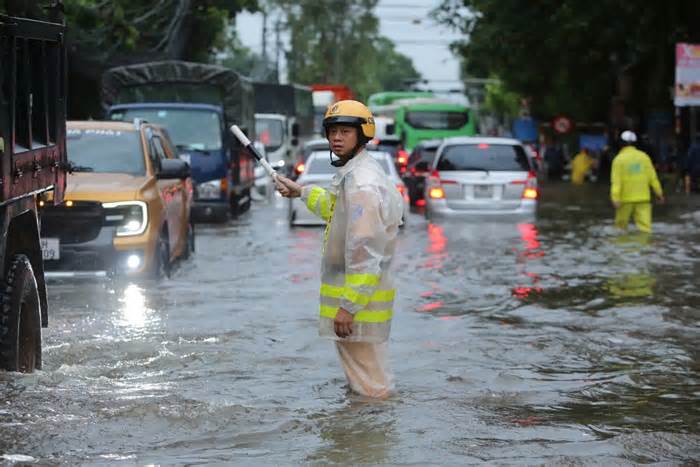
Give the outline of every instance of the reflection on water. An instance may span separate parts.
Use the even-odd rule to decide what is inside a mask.
[[[119,314],[115,315],[114,323],[118,326],[135,330],[139,330],[144,328],[151,322],[159,318],[154,314],[154,310],[148,307],[146,301],[145,289],[135,284],[128,284],[122,293],[122,297],[119,298],[120,305]]]
[[[638,298],[647,297],[653,295],[653,291],[656,281],[649,273],[642,272],[638,273],[624,274],[622,276],[609,278],[606,285],[608,290],[614,297],[621,298]]]
[[[307,461],[325,464],[358,465],[370,465],[385,464],[391,461],[390,452],[397,443],[397,436],[395,432],[395,415],[391,401],[362,401],[359,397],[351,396],[351,401],[347,406],[324,415],[318,422],[322,446],[310,455]]]
[[[0,456],[32,456],[40,464],[90,465],[125,460],[131,464],[231,464],[250,465],[349,464],[624,465],[638,463],[695,465],[700,457],[700,376],[700,289],[700,218],[675,200],[655,212],[654,235],[615,234],[606,188],[586,187],[587,197],[572,196],[568,187],[546,186],[537,222],[483,222],[460,220],[430,223],[414,213],[400,234],[396,260],[397,310],[389,348],[398,394],[386,402],[367,403],[347,394],[342,370],[328,342],[318,338],[317,319],[321,229],[286,229],[286,204],[258,209],[241,221],[198,229],[198,252],[170,280],[150,283],[49,285],[50,325],[44,335],[44,370],[31,375],[0,374]]]
[[[517,226],[524,248],[518,251],[518,262],[517,266],[519,273],[527,278],[524,285],[518,285],[511,290],[513,296],[523,300],[529,298],[532,294],[541,292],[542,288],[538,285],[540,281],[540,276],[536,273],[528,271],[528,262],[545,256],[545,251],[541,248],[541,244],[538,239],[538,231],[534,224],[530,223],[520,223]]]

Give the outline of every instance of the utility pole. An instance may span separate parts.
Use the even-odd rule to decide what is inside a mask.
[[[262,59],[264,64],[267,64],[267,21],[268,17],[267,12],[264,8],[262,12],[263,16],[262,29]]]
[[[275,67],[275,72],[276,82],[280,84],[280,67],[279,67],[281,47],[281,37],[280,33],[281,29],[281,21],[278,19],[275,24],[276,50]]]

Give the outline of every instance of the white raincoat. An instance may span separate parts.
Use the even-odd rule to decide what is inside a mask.
[[[403,212],[402,196],[381,167],[364,149],[337,171],[328,190],[312,185],[303,188],[301,197],[309,209],[327,222],[324,240],[320,297],[320,335],[338,340],[338,350],[352,388],[363,394],[373,396],[383,395],[391,387],[390,378],[386,369],[384,346],[380,345],[389,339],[395,291],[390,267],[396,244],[396,239]],[[340,306],[354,315],[351,336],[341,339],[334,332],[334,320]]]

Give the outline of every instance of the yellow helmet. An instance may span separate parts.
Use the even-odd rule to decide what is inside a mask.
[[[371,112],[363,103],[353,100],[342,100],[330,105],[327,110],[324,117],[323,124],[324,129],[327,133],[329,126],[338,124],[355,126],[359,128],[365,143],[373,138],[375,134],[375,123]]]

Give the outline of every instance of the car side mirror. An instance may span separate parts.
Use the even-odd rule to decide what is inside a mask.
[[[385,131],[386,135],[394,135],[396,131],[395,124],[387,124],[385,128]]]
[[[297,122],[293,123],[291,129],[291,133],[294,138],[297,138],[299,135],[300,130],[299,125]]]
[[[160,163],[160,170],[157,175],[157,178],[163,180],[185,179],[191,176],[190,166],[186,161],[179,159],[163,159]]]
[[[291,140],[291,145],[293,146],[297,146],[299,143],[298,137],[297,139],[296,137]]]

